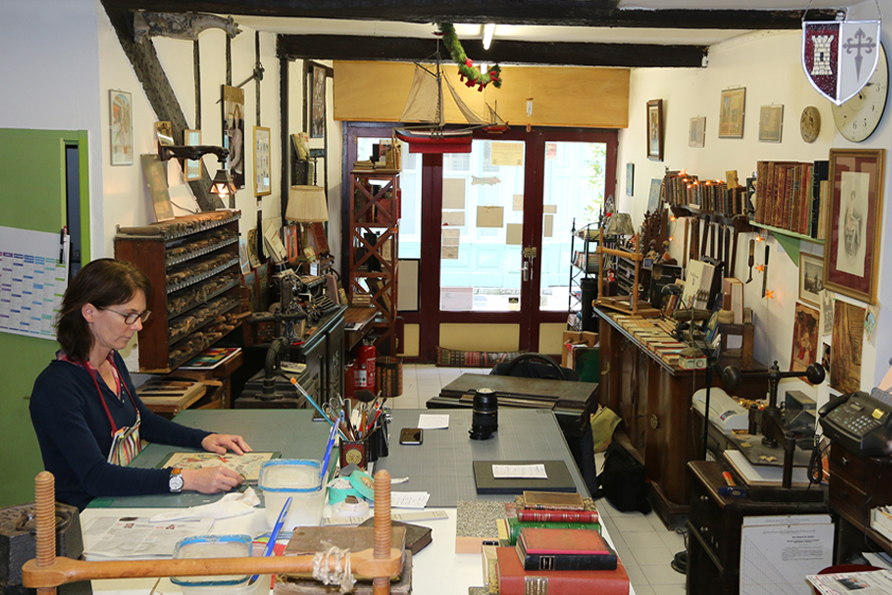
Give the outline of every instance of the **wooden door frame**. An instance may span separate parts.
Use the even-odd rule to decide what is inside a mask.
[[[405,324],[419,326],[419,355],[407,360],[423,362],[435,361],[440,325],[446,323],[519,324],[523,330],[524,318],[528,316],[529,328],[520,337],[520,349],[538,350],[540,324],[566,321],[566,311],[542,312],[537,308],[541,275],[537,263],[533,282],[521,286],[521,302],[527,306],[520,311],[506,312],[443,312],[439,311],[440,267],[424,263],[439,262],[441,240],[439,212],[442,206],[442,155],[426,154],[422,156],[422,178],[421,226],[422,250],[419,271],[419,308],[417,312],[399,313]],[[538,246],[541,254],[542,218],[542,203],[544,172],[539,169],[547,142],[605,142],[608,146],[605,169],[605,197],[616,194],[616,165],[618,140],[616,131],[572,128],[537,128],[529,132],[521,128],[514,128],[498,136],[477,130],[473,138],[484,140],[512,140],[525,142],[524,212],[531,223],[524,225],[523,246]],[[342,221],[348,221],[352,202],[349,179],[353,164],[356,160],[356,138],[363,137],[385,138],[391,136],[392,124],[378,123],[344,123]],[[342,254],[349,254],[348,234],[342,233]],[[349,263],[341,262],[342,278],[346,275]]]

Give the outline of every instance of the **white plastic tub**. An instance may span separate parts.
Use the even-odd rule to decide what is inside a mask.
[[[271,575],[261,575],[252,584],[248,575],[234,575],[171,577],[171,582],[180,586],[184,595],[262,595],[270,591]],[[239,557],[251,557],[253,552],[251,536],[245,535],[210,535],[192,537],[181,540],[177,545],[174,554],[174,558],[181,559]]]
[[[266,462],[261,469],[258,487],[263,491],[265,502],[265,515],[270,528],[273,527],[287,498],[292,497],[290,511],[283,526],[283,531],[291,531],[298,526],[319,526],[321,522],[325,500],[325,487],[322,482],[320,461],[301,459],[279,459]]]

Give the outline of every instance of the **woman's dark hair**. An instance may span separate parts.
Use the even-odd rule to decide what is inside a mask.
[[[144,272],[128,262],[111,259],[97,259],[84,266],[74,278],[64,295],[57,321],[57,339],[66,355],[76,361],[86,361],[93,344],[93,337],[88,324],[82,314],[81,309],[87,302],[98,308],[105,308],[126,303],[142,292],[148,301],[151,294],[151,282]]]

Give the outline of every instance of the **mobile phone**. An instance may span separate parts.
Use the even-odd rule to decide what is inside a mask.
[[[405,445],[420,445],[423,441],[423,430],[419,428],[403,428],[400,433],[400,444]]]

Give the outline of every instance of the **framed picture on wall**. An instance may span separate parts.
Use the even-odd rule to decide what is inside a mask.
[[[662,161],[664,145],[663,140],[663,102],[661,99],[647,101],[647,158]]]
[[[821,302],[821,292],[824,287],[824,262],[823,258],[818,257],[805,253],[801,253],[799,271],[800,275],[799,284],[799,299],[815,306],[820,306]]]
[[[824,287],[871,304],[876,303],[876,283],[880,254],[885,149],[830,149],[830,173],[831,195],[827,220],[824,275]]]
[[[798,302],[795,306],[795,311],[791,365],[791,371],[805,371],[808,365],[818,360],[818,355],[820,312],[816,309]]]
[[[322,66],[313,64],[311,72],[311,90],[310,113],[309,117],[310,125],[310,138],[323,138],[325,133],[325,126],[326,116],[325,112],[326,100],[326,69]]]
[[[131,93],[118,90],[109,90],[111,157],[111,165],[133,165],[132,124],[132,102]]]
[[[243,188],[245,184],[245,167],[244,148],[245,144],[244,133],[245,129],[244,112],[244,89],[222,85],[223,96],[222,109],[224,147],[229,149],[228,168],[236,188]]]
[[[625,192],[627,196],[634,196],[634,174],[635,168],[634,163],[627,163],[626,168],[626,187]]]
[[[255,195],[259,196],[271,194],[271,174],[270,151],[270,129],[266,127],[255,126],[253,130],[254,136],[254,171]]]
[[[703,148],[705,144],[705,125],[706,117],[695,117],[690,119],[689,138],[689,147],[696,148]]]
[[[780,143],[782,139],[783,111],[783,105],[771,105],[769,106],[761,106],[760,110],[759,133],[759,141]]]
[[[185,181],[197,181],[201,179],[201,159],[195,160],[186,159],[184,162],[184,177]],[[196,130],[188,129],[184,131],[184,145],[189,146],[196,146],[201,145],[201,130]]]
[[[746,88],[739,88],[723,90],[721,93],[721,100],[719,126],[719,138],[743,138],[744,124]]]

